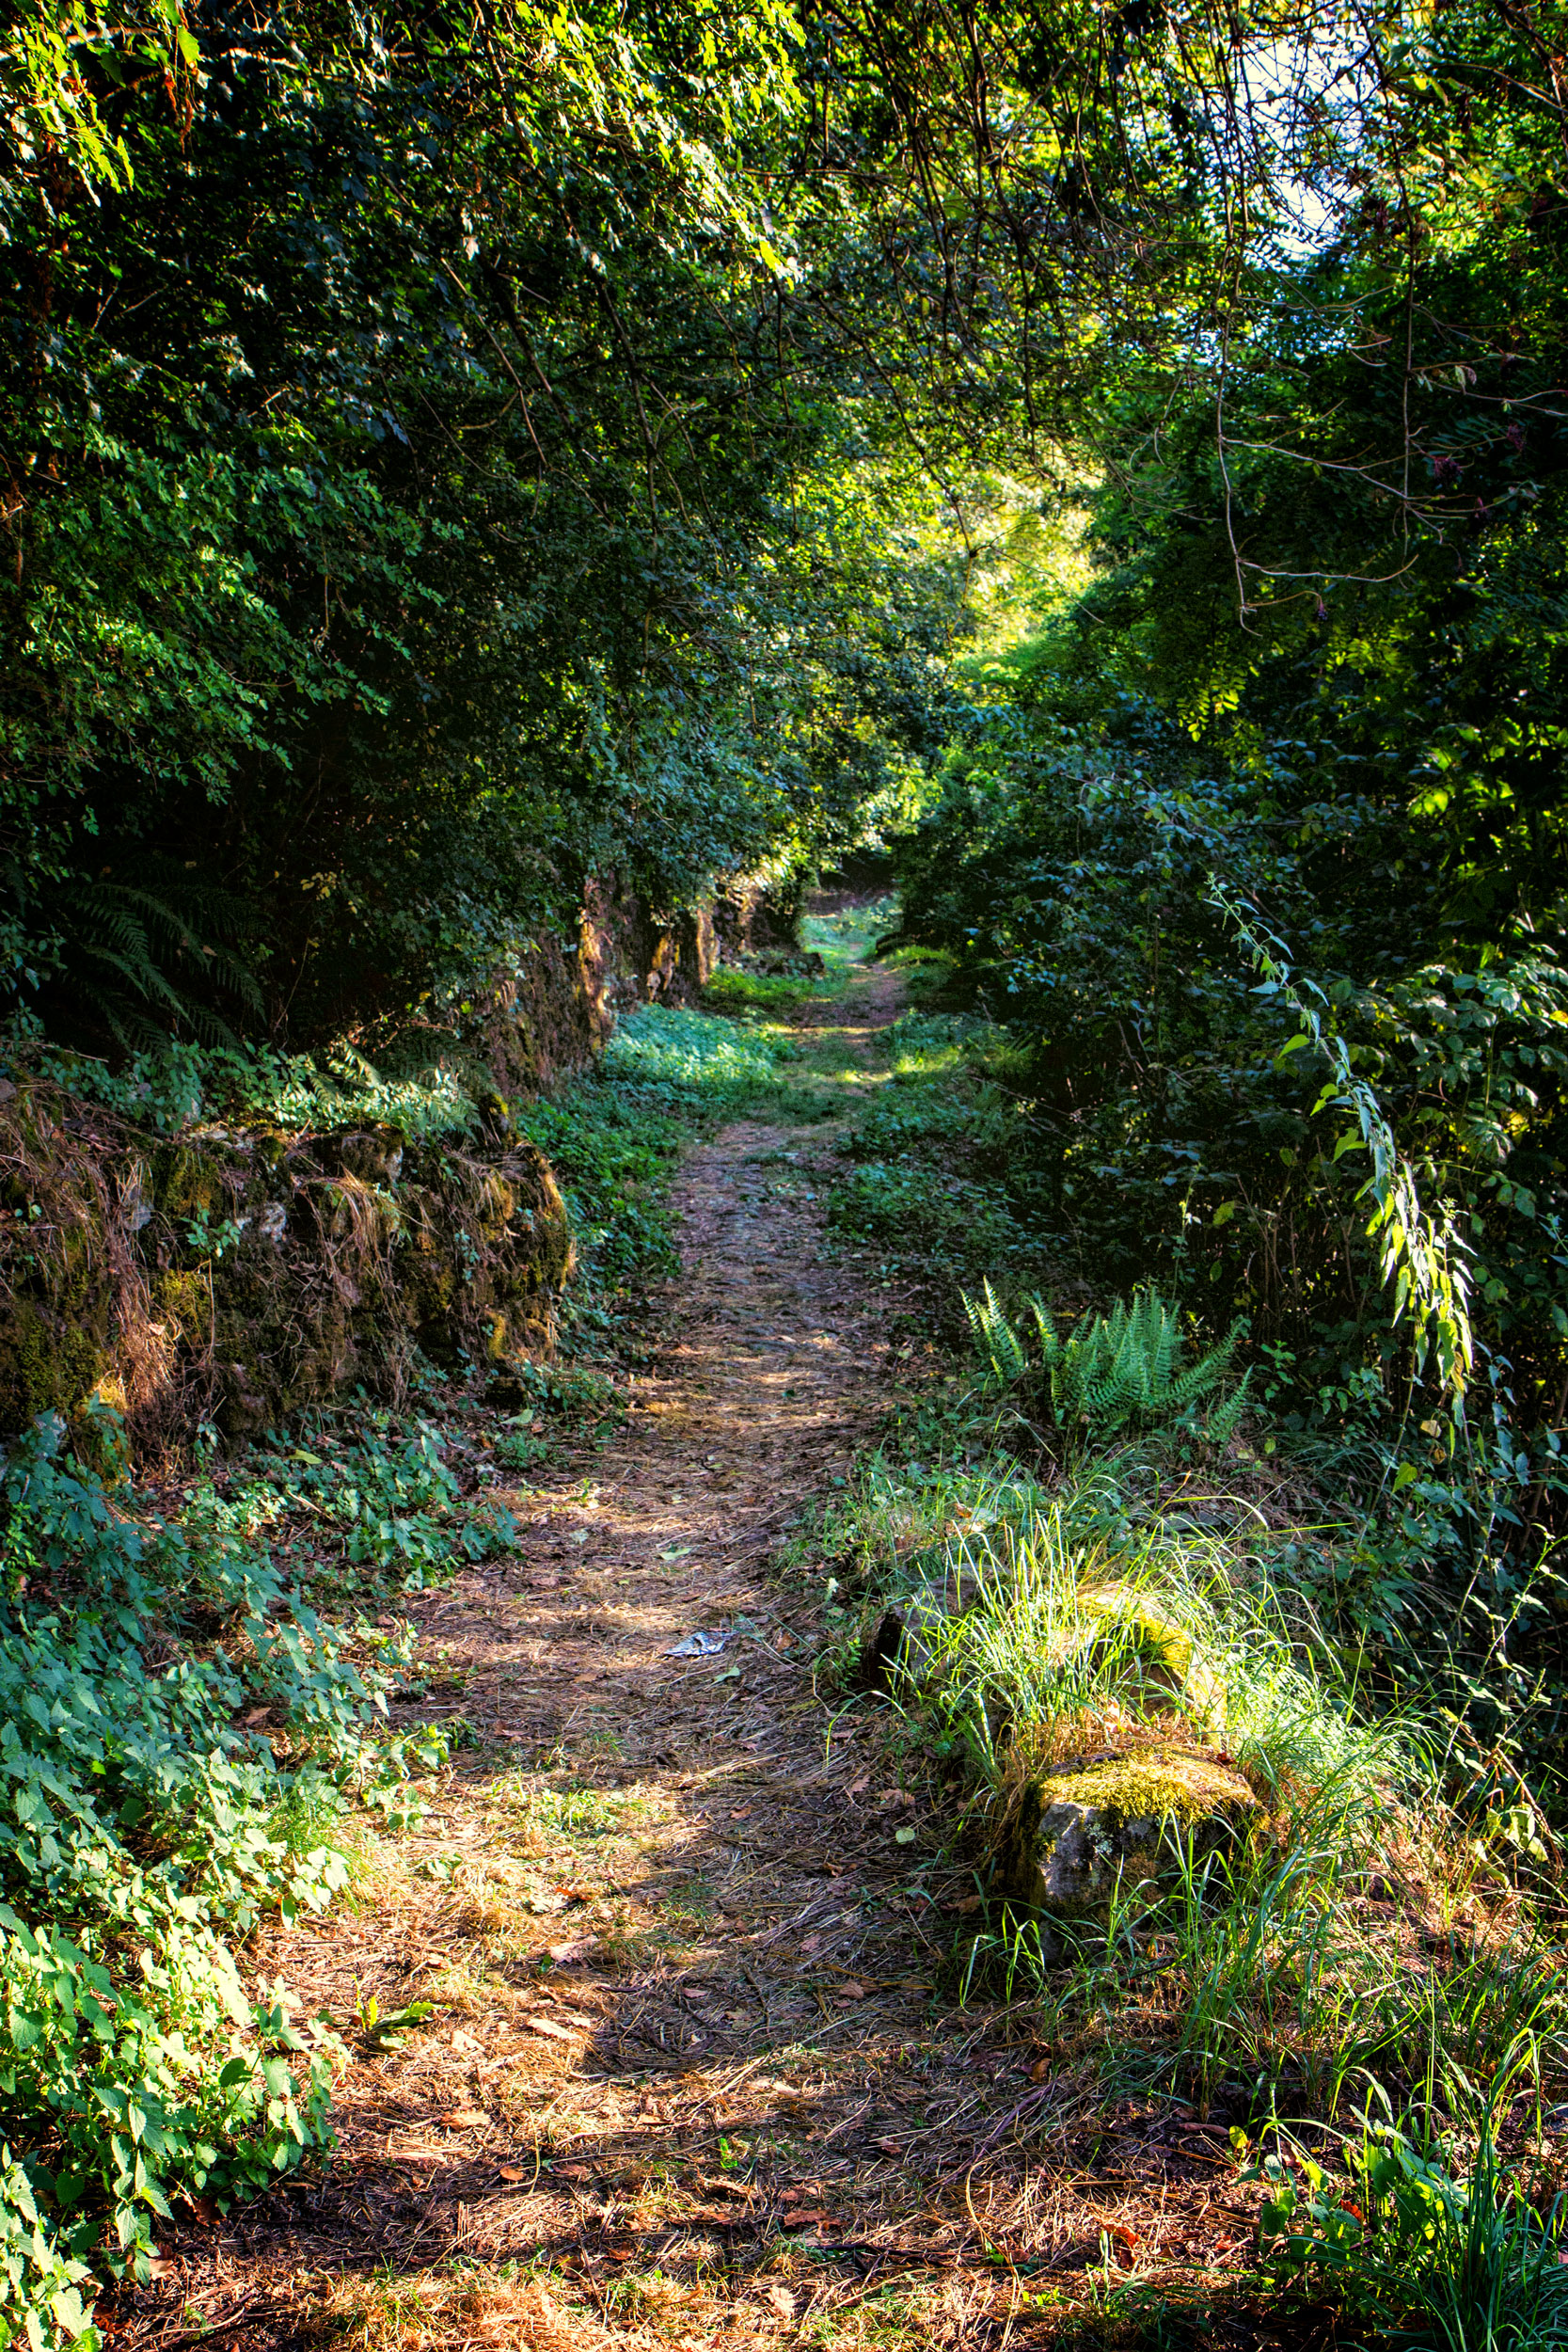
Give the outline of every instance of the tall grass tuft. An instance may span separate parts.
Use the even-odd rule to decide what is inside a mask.
[[[897,1474],[880,1464],[830,1536],[840,1561],[857,1562],[906,1629],[892,1692],[917,1739],[966,1766],[971,1788],[962,1827],[982,1885],[1028,1783],[1099,1749],[1204,1752],[1243,1774],[1260,1802],[1248,1828],[1221,1851],[1182,1850],[1148,1883],[1121,1879],[1093,1919],[1019,1917],[994,1899],[961,1936],[957,1990],[1034,1994],[1062,2042],[1093,2057],[1108,2082],[1131,2093],[1164,2085],[1206,2111],[1222,2093],[1252,2112],[1327,2116],[1383,2081],[1433,2126],[1477,2112],[1506,2062],[1544,2083],[1568,2062],[1568,2014],[1555,1970],[1526,1931],[1493,1932],[1466,1893],[1465,1855],[1449,1830],[1435,1763],[1413,1721],[1367,1715],[1354,1682],[1302,1601],[1269,1577],[1270,1534],[1235,1511],[1230,1533],[1203,1528],[1187,1494],[1180,1513],[1149,1502],[1131,1454],[1086,1464],[1052,1488],[1003,1463],[977,1471]]]

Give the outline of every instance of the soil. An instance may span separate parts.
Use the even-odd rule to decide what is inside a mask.
[[[847,1703],[822,1670],[824,1579],[809,1547],[809,1521],[884,1424],[915,1340],[869,1263],[829,1251],[822,1205],[837,1129],[744,1121],[689,1152],[677,1184],[683,1272],[658,1302],[648,1371],[610,1446],[510,1498],[526,1532],[517,1555],[411,1602],[428,1687],[417,1713],[464,1717],[475,1740],[428,1791],[429,1813],[414,1831],[372,1844],[357,1894],[323,1921],[271,1935],[257,1970],[293,1988],[302,2018],[326,2012],[353,2052],[336,2095],[337,2153],[227,2217],[183,2209],[160,2232],[159,2279],[103,2314],[119,2341],[267,2347],[308,2342],[573,2344],[1042,2341],[1087,2319],[1121,2332],[1139,2297],[1214,2300],[1248,2251],[1252,2218],[1219,2125],[1163,2100],[1118,2099],[1054,2047],[1037,2007],[958,2002],[950,1967],[968,1883],[944,1852],[939,1792],[901,1759],[886,1708]],[[897,978],[874,969],[847,1000],[815,1009],[814,1057],[839,1070],[847,1103],[885,1067],[879,1035],[899,1009]],[[1209,2331],[1233,2344],[1290,2342],[1240,2312]]]

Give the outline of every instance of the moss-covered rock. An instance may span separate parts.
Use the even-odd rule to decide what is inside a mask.
[[[166,1142],[47,1086],[17,1088],[0,1103],[0,1431],[19,1428],[47,1409],[76,1420],[90,1396],[119,1400],[138,1446],[177,1444],[204,1421],[234,1435],[273,1425],[350,1384],[395,1397],[407,1378],[415,1350],[473,1375],[550,1350],[557,1301],[573,1262],[568,1214],[546,1157],[499,1126],[483,1143],[412,1142],[395,1128],[370,1125],[315,1134],[210,1124]]]
[[[1025,1783],[1007,1810],[994,1859],[997,1888],[1017,1907],[1072,1918],[1102,1912],[1117,1884],[1129,1889],[1144,1882],[1168,1880],[1186,1852],[1200,1858],[1231,1845],[1259,1810],[1257,1798],[1240,1773],[1200,1752],[1150,1747],[1075,1760]]]

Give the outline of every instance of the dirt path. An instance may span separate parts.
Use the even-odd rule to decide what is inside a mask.
[[[1107,2161],[1103,2109],[1082,2153],[1072,2147],[1074,2099],[1054,2092],[1034,2010],[958,2010],[932,2000],[963,1884],[938,1858],[939,1827],[900,1782],[884,1719],[834,1715],[812,1681],[823,1579],[787,1552],[795,1523],[842,1479],[889,1407],[892,1299],[824,1248],[821,1197],[834,1130],[744,1122],[690,1152],[676,1185],[682,1264],[634,1410],[587,1472],[513,1496],[527,1534],[518,1555],[412,1604],[428,1688],[410,1714],[466,1718],[477,1741],[431,1789],[429,1817],[371,1855],[371,1891],[318,1927],[277,1933],[261,1960],[356,2045],[337,2095],[338,2156],[225,2220],[179,2216],[160,2281],[119,2323],[143,2342],[279,2346],[352,2331],[363,2344],[718,2345],[777,2338],[842,2344],[1027,2341],[1055,2297],[1023,2280],[1085,2264],[1146,2188],[1151,2152],[1135,2105],[1122,2158]],[[850,1095],[879,1068],[879,1032],[898,1010],[898,981],[880,972],[819,1018]],[[1058,2141],[1046,2171],[1010,2148],[1018,2110]],[[364,2026],[372,2000],[381,2021],[423,2001],[432,2014],[382,2048]]]
[[[932,1977],[910,1799],[864,1770],[854,1725],[835,1736],[811,1679],[813,1585],[777,1572],[790,1528],[842,1478],[888,1409],[888,1305],[824,1249],[819,1192],[834,1130],[746,1121],[690,1152],[675,1185],[682,1272],[662,1301],[662,1343],[614,1442],[576,1483],[509,1497],[528,1534],[518,1556],[411,1605],[432,1681],[420,1716],[461,1713],[485,1745],[439,1786],[419,1832],[387,1844],[372,1907],[275,1938],[264,1963],[338,2024],[428,1999],[435,2013],[383,2055],[362,2047],[338,2092],[336,2163],[223,2224],[174,2233],[151,2332],[277,2343],[310,2331],[309,2312],[363,2311],[371,2331],[405,2332],[407,2294],[466,2332],[605,2328],[612,2335],[776,2332],[843,2282],[835,2261],[815,2279],[813,2257],[848,2251],[850,2279],[932,2252],[911,2212],[868,2239],[859,2207],[924,2129],[920,2055]],[[879,970],[821,1019],[847,1069],[873,1072],[899,982]]]

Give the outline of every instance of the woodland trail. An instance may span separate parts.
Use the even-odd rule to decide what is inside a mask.
[[[704,2345],[784,2339],[829,2343],[1028,2342],[1057,2299],[1040,2275],[1091,2263],[1159,2171],[1161,2202],[1209,2209],[1212,2156],[1154,2148],[1134,2104],[1132,2153],[1107,2161],[1105,2120],[1056,2096],[1033,2011],[933,2006],[965,1881],[940,1857],[941,1828],[900,1777],[887,1725],[813,1689],[824,1582],[790,1556],[790,1530],[874,1437],[894,1395],[895,1297],[826,1247],[818,1194],[840,1128],[742,1121],[689,1152],[674,1185],[683,1270],[662,1295],[652,1366],[609,1449],[509,1498],[526,1531],[517,1553],[411,1602],[427,1690],[403,1719],[466,1718],[477,1740],[432,1788],[427,1819],[377,1847],[358,1888],[325,1920],[271,1933],[258,1973],[294,1988],[302,2017],[325,2011],[356,2048],[336,2097],[337,2155],[229,2217],[178,2215],[156,2285],[107,2315],[119,2342],[272,2347],[350,2334],[363,2344]],[[899,980],[873,967],[847,999],[817,1009],[816,1057],[836,1053],[847,1100],[884,1065],[879,1034],[900,1009]],[[1010,2147],[1018,2109],[1059,2143],[1048,2171]],[[432,2013],[401,2034],[365,2026],[373,2001],[380,2021],[424,2001]],[[728,1634],[712,1655],[672,1654],[695,1632]],[[1076,2114],[1094,2149],[1071,2145]]]

